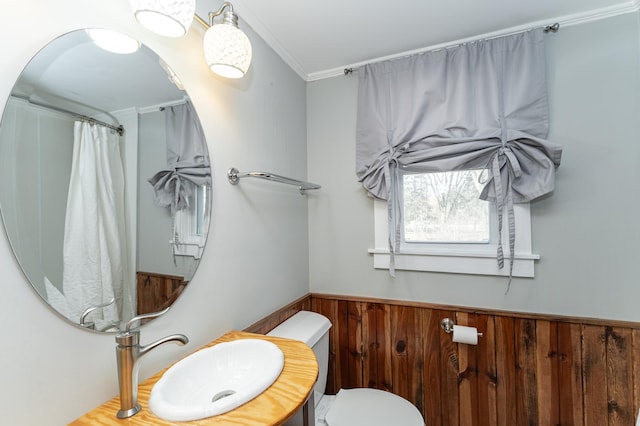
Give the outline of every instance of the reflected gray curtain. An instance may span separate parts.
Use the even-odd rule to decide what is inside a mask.
[[[211,179],[210,163],[203,131],[195,111],[191,103],[188,101],[184,104],[164,108],[166,128],[167,148],[167,167],[148,179],[154,189],[154,201],[158,206],[171,208],[172,215],[177,211],[189,207],[189,199],[195,186],[210,183]]]
[[[542,30],[534,30],[509,36],[474,42],[454,47],[367,65],[359,69],[359,82],[356,143],[356,172],[359,180],[373,197],[388,201],[390,222],[390,248],[392,261],[400,242],[398,189],[398,168],[426,172],[436,172],[486,168],[489,176],[480,198],[496,203],[501,232],[503,211],[507,212],[512,269],[515,237],[513,203],[524,203],[554,191],[555,167],[560,165],[562,147],[546,140],[548,129],[548,114],[544,42]],[[496,255],[501,269],[504,261],[501,241]]]

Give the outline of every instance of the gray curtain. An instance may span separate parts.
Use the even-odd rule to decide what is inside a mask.
[[[172,213],[187,208],[189,197],[192,193],[195,186],[210,183],[211,179],[210,163],[203,131],[195,111],[191,103],[188,101],[184,104],[164,108],[165,115],[167,146],[167,167],[156,174],[148,180],[154,188],[154,201],[158,206],[170,208]]]
[[[513,203],[524,203],[554,191],[555,167],[560,165],[562,147],[546,140],[548,129],[548,110],[546,88],[544,39],[542,30],[534,30],[509,36],[474,42],[455,47],[367,65],[359,70],[358,109],[357,113],[356,172],[359,180],[373,197],[388,201],[390,222],[390,251],[396,254],[399,240],[398,168],[427,172],[436,172],[486,168],[489,176],[480,198],[497,203],[500,229],[504,210],[508,216],[511,263],[512,269],[515,237]],[[501,241],[497,253],[499,267],[504,267]]]

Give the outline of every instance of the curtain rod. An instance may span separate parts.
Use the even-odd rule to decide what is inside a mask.
[[[182,105],[188,101],[191,101],[189,97],[185,95],[180,99],[159,103],[138,108],[138,112],[141,114],[144,114],[156,112],[170,106]]]
[[[177,102],[164,104],[158,107],[159,112],[160,111],[164,111],[166,108],[171,107],[183,105],[187,104],[188,98],[185,98],[184,100]]]
[[[474,39],[469,39],[461,42],[457,41],[449,45],[445,45],[439,46],[433,49],[428,49],[424,51],[420,52],[416,52],[410,55],[403,55],[396,58],[389,58],[385,60],[391,60],[409,56],[416,54],[436,51],[444,49],[451,48],[475,41],[484,40],[488,40],[511,35],[517,34],[531,30],[530,28],[526,30],[522,30],[516,31],[509,33],[502,34],[491,37],[482,38]],[[543,27],[543,33],[557,33],[561,25],[557,22],[553,24]],[[358,67],[348,67],[343,70],[344,75],[348,75],[358,70]]]
[[[58,107],[34,101],[33,101],[27,97],[15,95],[10,95],[13,97],[25,101],[30,104],[43,108],[50,109],[59,112],[68,114],[87,122],[101,125],[115,131],[121,136],[124,134],[124,127],[120,124],[116,125],[104,122],[75,112]]]

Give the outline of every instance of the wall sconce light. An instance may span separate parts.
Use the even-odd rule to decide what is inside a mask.
[[[250,65],[252,56],[252,48],[248,38],[238,27],[238,15],[234,13],[233,6],[228,2],[224,2],[218,11],[209,13],[209,27],[206,32],[203,39],[205,57],[208,65],[213,72],[224,77],[231,78],[239,78],[245,75]],[[214,18],[222,14],[223,16],[222,23],[214,24]]]
[[[153,32],[164,36],[173,37],[180,37],[186,34],[193,20],[195,12],[196,0],[129,0],[132,10],[137,21],[146,28]]]
[[[210,12],[208,22],[195,15],[195,0],[129,0],[135,17],[145,28],[162,35],[173,37],[179,37],[185,34],[194,18],[207,29],[205,33],[203,43],[206,62],[212,71],[221,76],[229,78],[239,78],[245,75],[250,65],[252,56],[252,49],[249,39],[238,27],[238,16],[234,11],[231,2],[224,2],[216,12]],[[222,22],[214,25],[214,19],[222,14]]]

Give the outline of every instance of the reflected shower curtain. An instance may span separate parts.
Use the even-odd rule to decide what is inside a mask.
[[[87,322],[94,322],[96,330],[119,324],[123,303],[132,303],[130,292],[123,292],[124,281],[128,271],[125,234],[124,177],[118,135],[105,127],[77,121],[74,126],[74,140],[73,157],[66,213],[63,254],[63,292],[70,306],[69,320],[78,323],[83,312],[88,308],[107,303],[114,298],[116,302],[105,307],[96,309],[87,317]]]

